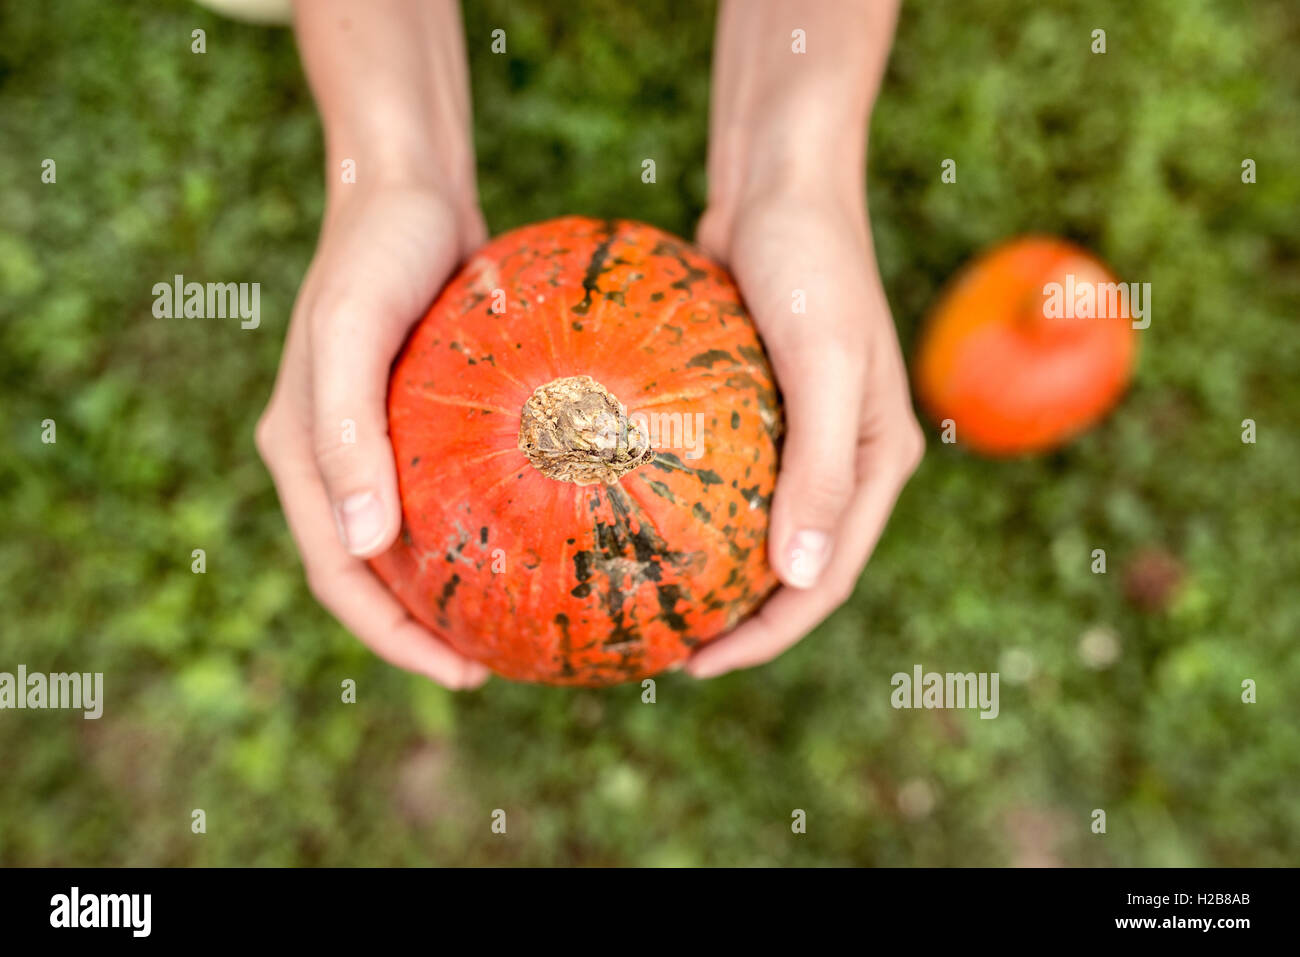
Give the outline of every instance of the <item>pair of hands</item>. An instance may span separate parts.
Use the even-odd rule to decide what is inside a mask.
[[[770,559],[784,586],[735,631],[701,648],[686,664],[687,672],[702,679],[770,660],[792,645],[847,598],[925,444],[912,410],[904,367],[872,251],[863,190],[866,130],[893,33],[898,0],[804,0],[796,9],[783,0],[722,0],[718,14],[710,108],[709,205],[697,232],[701,246],[730,269],[764,339],[785,403],[787,434],[770,519]],[[294,309],[275,389],[257,428],[257,445],[272,474],[316,598],[382,658],[452,688],[473,688],[487,679],[486,668],[459,655],[408,616],[362,560],[384,551],[400,532],[401,512],[385,408],[390,367],[412,324],[420,318],[455,267],[487,239],[475,183],[467,57],[457,0],[369,0],[361,16],[352,0],[295,0],[295,34],[325,129],[329,200],[318,248]],[[794,290],[803,290],[807,312],[793,312]],[[354,422],[355,443],[343,443],[344,420]],[[337,171],[350,164],[357,180],[343,184]]]
[[[712,206],[701,220],[697,241],[731,270],[766,345],[785,403],[788,430],[771,513],[770,559],[784,586],[735,631],[699,649],[684,669],[702,679],[770,660],[795,643],[848,597],[879,536],[900,490],[921,459],[925,442],[912,410],[904,365],[875,263],[863,202],[827,188],[792,188]],[[475,688],[489,677],[484,666],[464,658],[412,619],[363,562],[392,545],[402,520],[393,455],[387,435],[386,398],[390,366],[403,341],[456,266],[487,239],[476,201],[429,184],[394,181],[353,186],[332,195],[317,251],[294,308],[274,392],[256,430],[257,446],[270,471],[316,598],[383,659],[451,688]],[[806,293],[807,313],[792,312],[793,290]],[[342,442],[342,423],[355,421],[355,443]]]

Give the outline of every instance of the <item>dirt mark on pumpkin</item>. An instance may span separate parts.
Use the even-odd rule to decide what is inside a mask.
[[[583,280],[584,297],[582,301],[572,308],[572,312],[585,316],[590,310],[594,294],[599,292],[598,281],[601,274],[605,269],[605,263],[612,245],[617,235],[615,222],[606,221],[602,223],[601,230],[604,235],[602,240],[596,247],[586,269]]]
[[[694,476],[700,481],[705,489],[712,485],[722,485],[724,480],[713,470],[692,468],[686,465],[675,454],[658,451],[655,460],[651,463],[653,467],[665,472],[680,471]]]
[[[596,548],[576,552],[573,558],[578,585],[571,594],[582,599],[594,595],[610,625],[601,650],[628,655],[638,652],[642,641],[636,597],[642,586],[654,587],[658,611],[654,617],[682,636],[682,644],[693,645],[695,640],[687,635],[689,624],[677,608],[679,602],[689,602],[690,598],[680,582],[682,575],[704,568],[705,554],[672,551],[634,501],[616,486],[602,489],[608,497],[613,522],[597,521],[594,528]]]
[[[678,242],[670,241],[665,239],[658,242],[652,251],[651,256],[665,256],[675,259],[685,271],[684,275],[670,284],[670,288],[677,289],[690,294],[692,284],[709,278],[708,272],[693,265],[686,258],[687,247]]]

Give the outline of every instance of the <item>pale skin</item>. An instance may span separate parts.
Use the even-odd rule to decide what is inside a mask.
[[[731,270],[761,332],[786,402],[787,434],[771,515],[769,558],[783,584],[752,618],[691,656],[684,670],[701,679],[769,661],[796,643],[849,596],[878,539],[899,492],[922,458],[925,443],[911,407],[903,360],[875,262],[865,203],[866,129],[891,41],[898,0],[730,0],[720,8],[715,47],[708,165],[709,198],[696,241]],[[257,445],[270,470],[314,594],[340,621],[384,659],[454,689],[478,687],[489,674],[413,621],[363,561],[389,548],[400,531],[401,513],[385,408],[388,370],[408,331],[459,263],[487,238],[475,184],[467,68],[458,5],[450,0],[298,0],[294,18],[304,66],[323,118],[326,140],[327,206],[317,251],[296,302],[274,391],[257,427]],[[807,54],[790,52],[794,29],[806,32]],[[792,312],[793,290],[805,291],[806,313]],[[343,420],[355,422],[355,444],[343,442]],[[355,161],[355,183],[343,182],[343,161]]]

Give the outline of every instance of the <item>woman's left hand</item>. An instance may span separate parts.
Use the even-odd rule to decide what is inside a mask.
[[[686,672],[701,679],[770,661],[797,642],[848,598],[880,535],[900,491],[921,460],[926,443],[913,412],[904,364],[876,265],[864,205],[856,195],[838,196],[831,187],[771,191],[734,209],[713,208],[701,219],[699,243],[730,268],[764,341],[784,398],[787,430],[770,519],[769,558],[783,585],[753,617],[695,654],[686,665]]]

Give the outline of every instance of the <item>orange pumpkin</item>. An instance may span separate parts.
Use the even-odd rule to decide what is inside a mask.
[[[1005,242],[967,267],[931,312],[916,354],[914,377],[921,406],[936,423],[952,419],[957,441],[988,455],[1009,455],[1053,449],[1098,421],[1119,399],[1131,375],[1137,345],[1127,300],[1110,294],[1116,281],[1104,265],[1078,247],[1056,238],[1028,237]],[[1087,288],[1091,287],[1093,308],[1088,310]]]
[[[600,685],[649,676],[684,659],[693,648],[732,628],[767,596],[777,583],[766,557],[767,514],[776,476],[782,415],[772,370],[736,288],[724,270],[683,242],[647,225],[569,217],[514,230],[489,243],[451,280],[413,333],[392,371],[387,410],[405,522],[397,543],[370,565],[417,619],[459,651],[511,679],[561,684]]]

